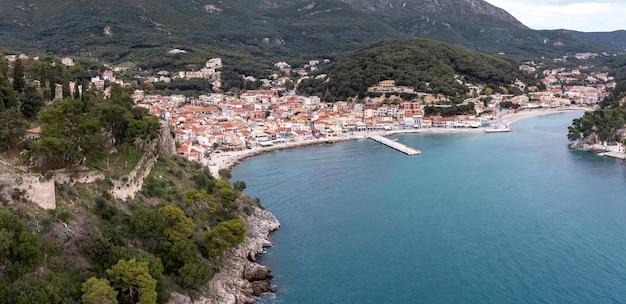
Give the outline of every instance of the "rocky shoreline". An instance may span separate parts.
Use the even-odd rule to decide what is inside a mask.
[[[256,262],[256,256],[263,252],[264,248],[273,246],[268,239],[271,232],[279,228],[280,224],[276,217],[268,211],[258,207],[254,207],[254,212],[244,219],[246,227],[246,237],[245,242],[226,252],[223,258],[224,264],[221,269],[207,285],[208,296],[193,301],[187,296],[176,293],[172,294],[169,303],[202,304],[251,304],[255,302],[255,297],[265,292],[274,292],[275,290],[271,285],[270,279],[273,277],[270,269]]]

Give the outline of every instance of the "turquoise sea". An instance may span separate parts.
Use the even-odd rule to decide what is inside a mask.
[[[232,169],[233,179],[247,182],[246,194],[261,199],[262,204],[277,216],[283,226],[271,236],[273,244],[261,258],[261,262],[272,269],[278,293],[260,298],[260,303],[626,303],[626,167],[618,160],[601,157],[582,151],[568,150],[566,137],[567,127],[581,111],[528,118],[512,123],[513,132],[493,134],[416,134],[390,137],[423,151],[420,156],[407,156],[371,140],[364,140],[274,152],[251,158]]]

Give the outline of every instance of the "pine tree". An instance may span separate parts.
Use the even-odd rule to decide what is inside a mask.
[[[81,291],[83,291],[82,299],[83,303],[88,304],[117,304],[118,302],[116,297],[118,293],[115,289],[111,287],[109,281],[103,278],[99,279],[92,277],[85,281],[82,285]]]
[[[112,286],[116,289],[122,291],[121,295],[126,301],[125,302],[143,304],[154,304],[157,300],[157,295],[156,288],[157,282],[149,273],[148,263],[144,262],[138,262],[134,259],[128,260],[130,261],[121,260],[114,266],[107,270],[106,272],[110,279]]]

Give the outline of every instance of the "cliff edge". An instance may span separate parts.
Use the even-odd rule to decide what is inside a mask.
[[[224,254],[223,258],[224,264],[221,269],[207,285],[210,295],[193,301],[187,296],[176,293],[172,293],[169,303],[226,304],[255,303],[254,297],[264,292],[275,291],[268,280],[272,278],[271,271],[266,267],[256,263],[256,255],[262,253],[264,248],[272,246],[271,242],[268,240],[270,232],[278,229],[280,224],[276,217],[268,211],[258,207],[253,207],[253,211],[244,219],[246,227],[246,237],[245,241]]]

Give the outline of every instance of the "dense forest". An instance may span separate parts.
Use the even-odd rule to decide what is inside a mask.
[[[0,58],[0,152],[16,155],[21,165],[49,179],[58,174],[51,169],[66,168],[96,171],[104,175],[105,179],[95,184],[56,184],[57,206],[54,210],[44,210],[27,200],[20,190],[9,191],[10,197],[0,195],[0,303],[165,303],[174,291],[194,297],[205,294],[204,285],[220,269],[222,252],[244,240],[245,226],[241,216],[260,204],[242,194],[245,183],[238,181],[230,184],[228,171],[222,172],[222,179],[216,180],[204,166],[178,157],[161,155],[135,199],[122,202],[111,196],[110,191],[114,180],[124,180],[128,173],[159,137],[161,125],[145,108],[135,107],[128,89],[112,84],[108,97],[84,81],[85,70],[63,66],[55,58],[38,61],[18,60],[11,64]],[[25,128],[41,126],[39,140],[24,140]],[[70,79],[83,85],[70,90]]]
[[[486,55],[450,46],[436,41],[421,39],[403,39],[405,40],[384,41],[354,52],[338,57],[334,63],[319,70],[318,75],[325,74],[329,77],[312,77],[301,82],[298,88],[299,93],[309,95],[317,95],[328,101],[345,100],[352,97],[362,98],[368,95],[367,89],[383,80],[395,80],[396,85],[412,87],[418,92],[440,94],[458,99],[465,97],[469,90],[465,84],[487,85],[493,92],[520,90],[512,85],[518,79],[530,85],[540,85],[534,76],[520,71],[516,62],[495,56]]]

